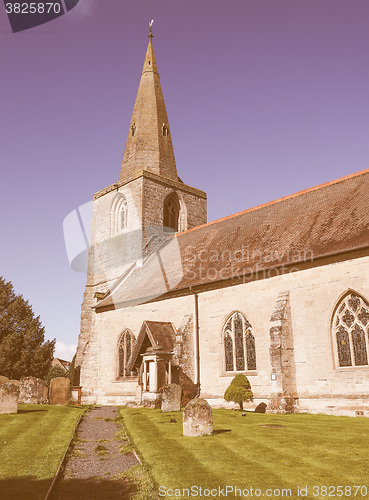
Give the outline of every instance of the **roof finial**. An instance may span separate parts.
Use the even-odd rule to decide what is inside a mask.
[[[149,24],[150,30],[149,36],[151,39],[151,41],[153,36],[152,31],[152,25],[154,21],[153,18]]]

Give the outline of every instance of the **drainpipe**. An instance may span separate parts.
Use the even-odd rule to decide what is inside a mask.
[[[195,316],[195,361],[196,365],[197,383],[197,389],[196,396],[199,397],[201,392],[200,373],[200,361],[199,338],[199,321],[198,298],[198,294],[192,290],[192,287],[190,287],[190,292],[194,294]]]

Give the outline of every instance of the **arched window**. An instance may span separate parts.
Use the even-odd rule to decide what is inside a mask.
[[[129,375],[126,371],[128,363],[132,353],[133,347],[135,342],[135,338],[131,331],[127,329],[122,334],[119,340],[118,347],[118,377],[120,378]]]
[[[368,365],[369,336],[369,304],[361,296],[356,293],[351,291],[344,296],[336,307],[333,319],[332,326],[337,347],[338,364],[340,367],[359,366],[363,366]]]
[[[166,197],[164,201],[163,216],[163,224],[164,228],[171,229],[178,233],[178,223],[180,207],[178,197],[176,193],[172,193]]]
[[[164,122],[162,125],[162,135],[165,137],[167,137],[168,133],[168,128]]]
[[[120,193],[115,199],[112,206],[112,234],[114,235],[119,234],[122,230],[126,228],[128,224],[128,203],[126,197]]]
[[[128,207],[127,201],[128,200],[124,199],[121,204],[120,209],[120,229],[123,229],[127,227],[127,223]]]
[[[252,331],[252,326],[244,315],[239,312],[235,312],[227,320],[222,333],[224,349],[225,365],[225,371],[235,371],[256,370],[256,364],[255,341]]]

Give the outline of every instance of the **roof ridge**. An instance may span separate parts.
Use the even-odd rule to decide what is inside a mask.
[[[369,168],[368,168],[331,181],[314,186],[280,198],[247,209],[224,217],[219,219],[214,220],[179,233],[176,235],[179,236],[191,232],[195,231],[201,228],[209,226],[241,215],[250,212],[293,198],[310,192],[330,186],[364,174],[369,172]]]

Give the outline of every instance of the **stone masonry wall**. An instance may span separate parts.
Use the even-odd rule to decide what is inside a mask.
[[[224,393],[236,372],[229,373],[224,371],[224,348],[222,340],[222,328],[227,315],[236,310],[244,314],[252,325],[255,338],[257,371],[245,372],[249,379],[255,396],[254,405],[262,401],[270,403],[274,393],[271,377],[273,370],[270,357],[270,329],[274,326],[271,318],[280,294],[289,291],[290,321],[293,337],[296,392],[300,402],[300,411],[321,411],[354,415],[354,410],[363,408],[368,412],[369,376],[368,367],[339,368],[333,354],[333,341],[331,333],[331,319],[334,308],[342,293],[351,288],[369,299],[369,278],[366,273],[369,257],[363,257],[296,272],[263,280],[206,292],[199,294],[199,312],[201,372],[201,392],[203,397],[221,401]],[[189,315],[193,313],[193,295],[166,300],[99,314],[98,333],[100,349],[100,369],[98,393],[100,400],[121,396],[124,384],[116,380],[117,366],[117,343],[122,330],[129,327],[136,337],[144,320],[171,321],[179,332],[179,341],[185,340],[189,324]],[[186,370],[191,373],[190,344],[193,340],[193,328],[189,345],[181,347],[183,366],[188,363]],[[91,369],[96,371],[96,367],[92,364]]]

